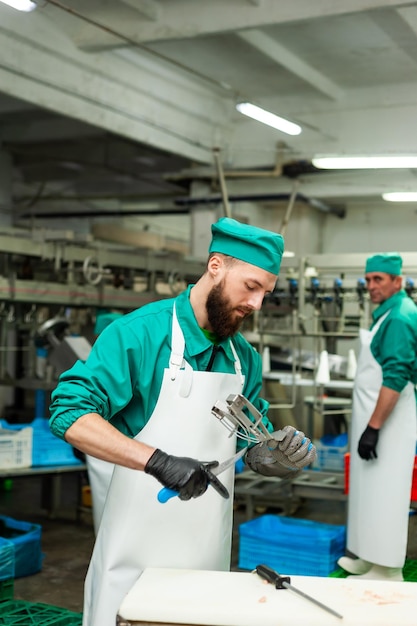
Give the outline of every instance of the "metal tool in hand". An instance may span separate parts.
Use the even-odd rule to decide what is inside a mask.
[[[255,571],[260,577],[275,585],[275,589],[287,589],[292,591],[299,595],[340,619],[343,619],[343,616],[328,606],[290,584],[290,576],[282,576],[277,572],[271,568],[265,565],[258,565]]]
[[[233,456],[219,464],[218,466],[211,469],[211,473],[217,476],[236,463],[246,452],[248,448],[244,448]],[[178,496],[179,492],[167,487],[165,487],[159,491],[157,498],[159,502],[163,503],[167,502],[170,498]]]
[[[250,401],[241,394],[231,394],[226,398],[226,403],[219,401],[212,407],[211,411],[231,433],[231,435],[236,433],[237,437],[245,440],[250,443],[257,443],[270,440],[281,441],[286,437],[284,431],[276,431],[273,438],[262,421],[263,416]],[[253,420],[248,417],[242,409],[246,408]]]

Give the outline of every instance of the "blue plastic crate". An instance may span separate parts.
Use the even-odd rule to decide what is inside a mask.
[[[316,447],[317,456],[311,467],[315,470],[324,471],[337,471],[344,472],[344,458],[347,451],[348,453],[348,437],[346,432],[336,436],[327,435],[318,440],[313,440]]]
[[[33,428],[32,447],[32,461],[31,466],[35,467],[44,466],[71,465],[79,465],[83,463],[74,455],[73,447],[65,441],[55,436],[50,430],[47,418],[35,418],[31,423],[25,424],[10,424],[4,420],[0,420],[0,426],[7,429],[18,430],[28,427]]]
[[[7,580],[14,579],[15,573],[15,547],[13,543],[9,540],[0,536],[0,580],[2,583]]]
[[[80,465],[81,461],[75,456],[72,446],[65,441],[56,437],[50,430],[47,418],[37,418],[32,422],[33,432],[32,465],[37,466],[72,465]]]
[[[0,515],[0,537],[11,543],[14,547],[14,577],[19,578],[39,572],[42,567],[41,536],[42,530],[40,525],[14,519],[10,517]]]
[[[337,568],[337,560],[345,554],[346,536],[346,526],[321,523],[315,521],[270,515],[269,514],[239,525],[239,555],[238,568],[252,570],[259,564],[264,564],[269,566],[283,574],[321,576],[327,576]]]

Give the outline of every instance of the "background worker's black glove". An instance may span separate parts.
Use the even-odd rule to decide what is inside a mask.
[[[203,463],[192,458],[169,455],[158,449],[152,455],[145,466],[144,471],[154,477],[166,487],[178,492],[180,500],[188,500],[192,498],[196,498],[204,494],[210,483],[223,498],[229,498],[228,490],[210,470],[219,465],[218,461],[214,461],[210,463]]]
[[[378,440],[379,434],[379,429],[374,428],[368,425],[361,436],[358,445],[358,453],[361,458],[365,460],[369,460],[377,458],[376,448]]]
[[[271,439],[257,444],[248,450],[245,456],[245,461],[252,470],[260,474],[267,476],[276,476],[282,478],[294,478],[299,475],[303,468],[312,463],[316,457],[316,448],[304,434],[293,427],[288,425],[281,430],[271,434]]]

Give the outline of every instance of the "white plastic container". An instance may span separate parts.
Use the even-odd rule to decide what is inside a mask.
[[[30,426],[20,430],[16,430],[0,428],[0,469],[21,468],[31,467],[32,463],[32,452],[33,430]]]

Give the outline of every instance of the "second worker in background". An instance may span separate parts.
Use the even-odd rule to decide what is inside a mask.
[[[359,558],[341,557],[338,562],[340,566],[357,578],[403,580],[402,570],[406,556],[411,486],[417,434],[415,387],[417,380],[417,306],[402,288],[402,258],[396,253],[375,254],[366,260],[365,279],[371,302],[379,305],[372,313],[373,322],[369,331],[361,329],[361,346],[354,386],[350,443],[350,473],[348,506],[347,549]]]

